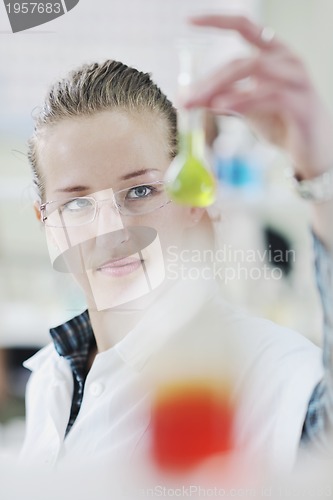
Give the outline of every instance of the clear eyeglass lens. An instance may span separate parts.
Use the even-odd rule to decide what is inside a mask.
[[[105,202],[115,205],[121,215],[139,215],[149,213],[162,207],[170,202],[162,182],[138,185],[114,193],[114,199],[102,200],[103,204]],[[77,197],[66,201],[66,203],[52,202],[47,203],[43,209],[43,219],[46,226],[57,227],[75,227],[90,223],[94,220],[96,214],[97,206],[102,201],[97,201],[91,197]]]
[[[115,193],[115,197],[117,205],[121,214],[126,215],[139,215],[151,212],[160,208],[167,204],[169,200],[162,181],[158,183],[144,184],[133,187],[129,189],[123,190]]]
[[[73,198],[61,204],[58,202],[51,202],[45,205],[44,213],[45,225],[53,227],[71,227],[80,226],[91,222],[94,220],[96,209],[96,203],[93,198],[83,197],[79,197],[77,198]]]

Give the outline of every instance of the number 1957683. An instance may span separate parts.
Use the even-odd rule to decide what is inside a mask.
[[[53,3],[32,2],[28,2],[18,3],[11,4],[6,4],[7,12],[17,14],[21,13],[22,14],[28,14],[37,13],[41,14],[45,13],[50,14],[58,14],[62,13],[61,3],[57,3],[51,4]]]

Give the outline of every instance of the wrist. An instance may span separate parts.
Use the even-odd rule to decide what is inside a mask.
[[[323,203],[328,201],[333,200],[333,168],[332,168],[319,174],[307,177],[302,177],[297,173],[293,178],[293,183],[294,187],[297,192],[303,199],[317,203]]]

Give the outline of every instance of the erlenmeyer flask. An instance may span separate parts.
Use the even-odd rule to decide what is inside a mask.
[[[216,183],[205,157],[205,148],[204,111],[200,109],[189,109],[179,108],[178,114],[179,151],[166,173],[166,188],[172,200],[181,204],[204,207],[210,205],[215,201],[216,191]],[[202,39],[189,39],[178,43],[178,50],[180,67],[178,78],[178,98],[180,102],[187,96],[190,87],[195,81],[203,54],[203,48]]]

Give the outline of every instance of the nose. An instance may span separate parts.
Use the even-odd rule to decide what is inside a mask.
[[[119,230],[124,228],[124,226],[120,213],[113,200],[111,199],[100,202],[98,208],[96,216],[97,220],[96,229],[96,236]]]

